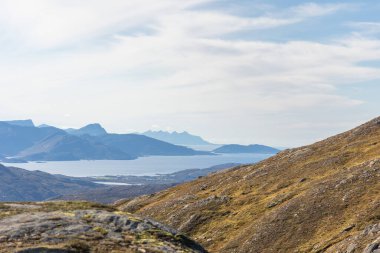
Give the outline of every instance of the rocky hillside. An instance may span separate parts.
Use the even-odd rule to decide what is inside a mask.
[[[158,194],[138,198],[120,205],[120,210],[136,212],[174,227],[202,243],[211,252],[261,252],[353,252],[380,253],[380,117],[357,128],[309,146],[284,151],[275,156],[255,165],[238,167],[211,175],[164,191]]]
[[[35,253],[49,252],[62,253],[113,252],[150,252],[154,253],[165,252],[196,252],[200,253],[205,251],[202,247],[183,235],[154,221],[143,219],[131,214],[117,211],[109,207],[83,202],[49,202],[45,203],[32,203],[28,204],[4,203],[0,204],[0,252]]]

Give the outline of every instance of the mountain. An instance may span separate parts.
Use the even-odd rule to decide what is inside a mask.
[[[95,141],[91,139],[86,139],[60,132],[52,135],[46,138],[34,145],[17,154],[17,157],[29,161],[62,161],[85,160],[127,160],[137,158],[134,155],[127,154],[120,150],[106,145],[100,142]]]
[[[19,253],[74,253],[105,252],[121,252],[130,253],[134,252],[167,253],[185,252],[190,253],[207,253],[204,249],[198,244],[182,234],[157,222],[134,215],[117,211],[114,207],[84,202],[61,202],[13,203],[6,203],[0,204],[0,253],[6,253],[10,252]]]
[[[167,142],[172,144],[188,146],[191,145],[208,145],[212,144],[208,142],[201,138],[201,137],[190,134],[187,132],[176,132],[156,131],[148,131],[141,134],[155,139],[156,139]]]
[[[379,251],[380,229],[380,117],[352,130],[316,143],[312,145],[283,151],[276,155],[255,165],[239,166],[229,170],[218,172],[191,182],[174,187],[152,196],[143,196],[119,205],[120,210],[134,212],[157,220],[173,227],[199,241],[211,252],[231,252],[240,253],[259,252],[263,253],[276,252],[357,252],[374,253]]]
[[[5,156],[13,156],[25,149],[28,148],[51,135],[58,133],[64,133],[64,131],[56,128],[50,127],[42,128],[21,126],[17,125],[10,124],[5,122],[0,122],[0,154],[3,154]]]
[[[280,150],[267,146],[255,144],[253,145],[244,146],[244,145],[231,144],[229,145],[225,145],[216,149],[213,150],[213,152],[218,153],[246,153],[265,154],[275,154],[279,152]]]
[[[80,192],[86,190],[102,188],[104,186],[84,180],[62,176],[53,175],[39,171],[32,171],[11,167],[6,167],[0,164],[0,202],[9,201],[40,201],[66,194],[70,194],[76,192]],[[1,204],[0,206],[0,218],[1,216]]]
[[[108,134],[106,135],[99,136],[95,139],[110,147],[116,148],[128,154],[135,156],[151,156],[155,155],[160,156],[178,156],[201,155],[209,155],[209,152],[199,151],[194,150],[186,147],[175,145],[162,141],[142,135],[132,134]]]
[[[83,127],[79,129],[75,129],[69,128],[71,129],[66,129],[65,131],[70,134],[79,136],[83,135],[98,136],[104,135],[107,134],[106,130],[99,124],[97,123],[93,123],[95,124],[90,124]]]
[[[211,154],[210,152],[202,151],[198,151],[185,147],[172,144],[141,135],[131,134],[109,134],[98,124],[91,124],[77,130],[73,129],[65,131],[54,127],[45,126],[41,127],[19,125],[28,125],[23,121],[13,121],[10,123],[4,122],[0,122],[0,160],[5,162],[44,161],[61,161],[84,160],[123,160],[134,159],[141,156],[159,155],[168,156],[179,156],[202,155]]]
[[[45,124],[38,125],[39,128],[52,127],[52,126],[46,124]]]
[[[35,126],[32,120],[28,119],[29,120],[16,120],[8,121],[4,121],[2,122],[7,123],[11,125],[19,126],[28,127],[33,127]]]

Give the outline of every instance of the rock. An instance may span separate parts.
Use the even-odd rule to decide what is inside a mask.
[[[126,252],[199,252],[197,253],[206,252],[201,246],[174,230],[154,221],[141,218],[131,214],[117,211],[93,209],[85,210],[73,210],[63,211],[56,208],[55,210],[47,211],[44,203],[35,205],[40,208],[21,207],[24,204],[13,204],[8,206],[18,210],[19,214],[9,215],[0,220],[0,252],[37,253],[44,253],[103,252],[119,251]]]
[[[378,243],[372,243],[374,244],[369,245],[364,251],[363,253],[380,253],[380,244]]]

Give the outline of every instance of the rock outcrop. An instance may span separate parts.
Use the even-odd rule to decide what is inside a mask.
[[[0,252],[34,253],[49,252],[63,253],[86,252],[182,252],[206,252],[201,246],[176,231],[151,220],[141,218],[131,214],[114,210],[110,207],[84,202],[48,202],[44,203],[32,203],[28,204],[6,203],[0,204]]]

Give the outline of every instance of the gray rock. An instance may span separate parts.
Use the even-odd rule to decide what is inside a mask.
[[[206,252],[203,248],[189,239],[181,235],[176,231],[168,228],[156,222],[134,216],[130,214],[100,210],[80,210],[78,211],[64,212],[60,211],[44,212],[24,213],[4,218],[0,220],[0,252],[37,253],[45,252],[52,253],[91,252],[103,252],[109,249],[119,250],[128,248],[148,252]],[[20,209],[28,210],[28,207]],[[20,206],[14,206],[16,209]]]

